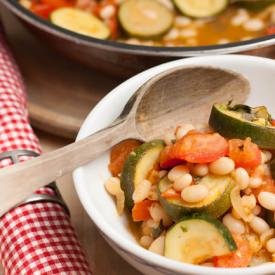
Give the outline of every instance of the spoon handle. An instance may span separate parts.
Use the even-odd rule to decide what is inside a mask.
[[[77,142],[73,143],[61,148],[25,162],[14,165],[0,170],[0,200],[1,204],[0,209],[0,216],[12,207],[26,198],[30,194],[40,187],[52,182],[58,178],[89,162],[105,151],[121,141],[127,138],[127,133],[124,123],[117,123],[92,135]]]

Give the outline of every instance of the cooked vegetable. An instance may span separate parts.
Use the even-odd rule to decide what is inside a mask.
[[[175,5],[176,5],[179,10],[179,11],[188,16],[196,18],[201,18],[210,17],[222,12],[227,6],[228,4],[228,0],[210,0],[206,1],[198,0],[174,0]]]
[[[160,153],[164,147],[164,143],[159,140],[155,140],[157,141],[152,141],[141,145],[131,152],[124,165],[123,170],[121,176],[121,187],[125,194],[126,204],[129,209],[132,209],[133,205],[133,200],[132,198],[135,187],[145,179],[146,179],[153,168],[158,165]]]
[[[237,246],[237,250],[231,254],[222,256],[214,257],[213,262],[214,262],[214,266],[219,267],[235,268],[242,267],[247,267],[249,264],[252,257],[252,252],[249,246],[248,242],[243,236],[239,235],[233,235],[234,240]]]
[[[206,186],[209,191],[209,195],[203,200],[199,202],[195,203],[188,203],[183,201],[179,195],[179,197],[167,196],[167,191],[171,185],[171,183],[167,177],[160,180],[158,187],[159,195],[159,199],[162,205],[169,216],[175,221],[179,220],[184,216],[193,213],[206,213],[211,215],[217,218],[223,214],[231,207],[230,194],[231,191],[234,186],[234,180],[229,176],[218,176],[210,175],[202,178],[198,180],[197,184],[202,184]]]
[[[132,209],[132,217],[134,222],[142,221],[146,221],[146,220],[150,219],[149,207],[150,207],[153,202],[154,201],[149,200],[145,200],[138,203],[135,203],[133,208]]]
[[[172,154],[172,151],[173,145],[168,145],[170,146],[166,146],[164,150],[161,152],[160,159],[160,167],[164,169],[168,169],[178,165],[185,161],[180,159],[175,158]]]
[[[187,161],[191,163],[206,163],[214,161],[226,155],[228,151],[228,143],[223,137],[216,133],[208,133],[190,132],[182,138],[178,140],[175,144],[171,146],[168,152],[167,151],[168,156],[164,162],[162,156],[161,161],[161,167],[168,167],[167,163],[171,164],[172,163],[180,161]]]
[[[114,146],[111,151],[110,158],[110,162],[109,167],[108,167],[113,176],[117,176],[122,172],[123,166],[130,153],[137,147],[142,144],[141,143],[141,142],[137,140],[126,140]]]
[[[239,188],[239,186],[235,186],[231,191],[230,197],[233,208],[238,215],[245,221],[247,222],[251,221],[253,215],[252,213],[248,213],[243,206],[241,198],[241,192]]]
[[[237,167],[242,167],[248,169],[257,167],[260,163],[261,165],[261,152],[257,145],[253,143],[252,143],[250,138],[246,138],[245,140],[235,139],[229,140],[229,157],[233,160],[234,160],[236,168]]]
[[[110,35],[110,31],[108,27],[101,21],[96,17],[89,13],[80,10],[75,8],[60,8],[55,10],[55,11],[51,13],[50,18],[51,22],[58,26],[84,35],[93,37],[101,39],[107,39]]]
[[[272,126],[271,121],[271,117],[267,111],[266,107],[260,107],[252,108],[248,106],[244,105],[238,105],[231,107],[230,105],[222,104],[215,104],[212,108],[210,117],[209,124],[214,130],[218,132],[223,136],[227,138],[235,138],[244,139],[249,136],[252,140],[252,141],[262,148],[271,149],[275,149],[275,127]]]
[[[142,38],[151,38],[149,39],[157,38],[167,32],[172,25],[173,21],[173,16],[172,12],[161,3],[157,1],[153,0],[127,0],[120,5],[118,17],[122,27],[130,36]]]
[[[239,0],[235,2],[239,3],[237,4],[245,8],[256,11],[259,10],[263,9],[274,3],[275,3],[275,0]]]
[[[197,215],[197,214],[190,217],[185,217],[171,228],[168,231],[165,238],[165,249],[164,254],[166,257],[186,263],[199,264],[215,256],[226,255],[237,249],[236,245],[228,229],[219,221],[207,215]]]

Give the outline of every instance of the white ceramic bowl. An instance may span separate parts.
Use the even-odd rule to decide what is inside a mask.
[[[174,261],[147,251],[137,244],[134,238],[128,229],[126,217],[119,217],[116,212],[114,201],[106,192],[104,188],[104,180],[110,176],[107,168],[109,157],[109,152],[106,152],[99,158],[89,164],[78,169],[74,173],[74,179],[77,192],[84,207],[106,240],[122,257],[136,268],[145,274],[151,275],[160,274],[209,274],[213,275],[236,274],[275,274],[275,264],[265,264],[257,267],[237,269],[221,269],[197,266]],[[209,65],[233,70],[242,74],[250,81],[252,90],[247,103],[255,106],[262,105],[266,105],[275,117],[275,61],[263,58],[239,55],[227,55],[225,56],[213,56],[199,57],[179,60],[160,65],[137,75],[123,83],[112,91],[100,101],[88,116],[82,126],[78,135],[77,140],[81,139],[90,134],[108,125],[119,115],[125,104],[132,94],[147,80],[153,76],[168,69],[179,66],[200,65]]]

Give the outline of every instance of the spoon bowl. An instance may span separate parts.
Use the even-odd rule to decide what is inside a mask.
[[[177,67],[154,77],[139,88],[127,104],[119,117],[108,127],[82,140],[69,145],[31,160],[8,167],[0,171],[0,199],[1,203],[0,214],[5,212],[18,203],[24,200],[27,196],[40,187],[53,181],[60,177],[89,162],[116,144],[128,138],[134,138],[146,141],[163,136],[165,130],[183,122],[204,123],[214,102],[222,102],[231,100],[240,103],[245,100],[249,92],[249,82],[241,75],[228,70],[211,67],[195,66],[193,67]]]

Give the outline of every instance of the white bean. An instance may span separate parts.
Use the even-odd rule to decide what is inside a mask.
[[[251,177],[249,181],[249,187],[252,188],[257,188],[261,186],[262,184],[262,180],[260,178],[256,177]]]
[[[253,214],[256,216],[258,216],[261,212],[261,207],[258,205],[257,204],[253,210]]]
[[[104,185],[108,193],[114,196],[116,196],[121,190],[120,183],[120,179],[116,177],[110,177],[105,183],[105,185]]]
[[[268,240],[266,244],[266,246],[267,250],[271,253],[275,253],[275,238],[271,238],[273,239]]]
[[[235,179],[241,190],[243,190],[248,187],[249,183],[249,176],[247,172],[244,168],[237,168],[235,171],[234,176],[235,174]]]
[[[151,182],[147,180],[142,180],[137,186],[133,194],[133,201],[136,203],[140,202],[147,198],[149,196],[151,188]]]
[[[258,199],[261,206],[269,210],[274,211],[275,211],[275,194],[274,194],[270,192],[260,192],[258,196]]]
[[[191,124],[184,124],[176,128],[175,135],[177,140],[183,137],[190,131],[194,129],[194,126]]]
[[[149,248],[153,241],[153,238],[151,236],[147,236],[145,235],[141,237],[139,241],[141,245],[145,248]]]
[[[210,172],[217,175],[225,175],[230,173],[234,170],[235,166],[235,164],[233,160],[227,157],[221,157],[221,158],[217,160],[210,163],[209,168]]]
[[[159,236],[158,238],[153,241],[149,248],[149,251],[153,252],[157,254],[162,255],[164,254],[164,245],[165,237],[163,236]]]
[[[253,19],[251,19],[245,22],[243,25],[244,28],[249,31],[258,31],[264,28],[264,22],[262,20],[255,18]]]
[[[187,173],[189,173],[189,168],[187,166],[183,165],[179,165],[175,167],[169,171],[168,175],[168,179],[173,182],[178,178],[186,174]]]
[[[115,7],[112,5],[109,5],[105,6],[105,7],[101,9],[100,13],[100,17],[103,19],[108,19],[112,17],[115,13]]]
[[[261,154],[262,158],[262,162],[263,164],[270,161],[272,157],[272,153],[269,151],[262,151]]]
[[[245,195],[241,198],[241,202],[243,207],[251,210],[255,208],[256,204],[256,199],[254,195],[252,194],[250,195]]]
[[[180,27],[184,27],[190,24],[193,21],[189,18],[184,16],[176,16],[175,19],[175,25]]]
[[[230,214],[228,214],[224,216],[222,222],[223,220],[223,224],[225,224],[231,232],[237,234],[241,234],[245,233],[245,227],[243,222],[242,221],[235,218]]]
[[[201,201],[206,198],[208,194],[208,190],[206,186],[204,185],[199,184],[197,185],[192,185],[187,187],[182,190],[181,195],[182,199],[187,202],[193,203]]]
[[[190,29],[185,29],[181,30],[180,35],[181,37],[188,38],[197,36],[197,31],[198,30],[194,29],[188,28]]]
[[[261,218],[256,216],[255,215],[249,223],[251,227],[255,232],[259,234],[259,235],[264,233],[265,231],[269,229],[269,225]]]
[[[207,164],[196,164],[192,169],[192,173],[197,176],[205,176],[207,175],[209,171],[208,166]]]
[[[185,174],[177,178],[173,184],[173,188],[177,191],[181,192],[184,188],[191,184],[193,180],[192,176],[188,173]]]
[[[149,212],[153,220],[153,221],[158,222],[160,222],[162,220],[163,214],[163,210],[160,204],[158,203],[154,203],[150,206],[149,211]]]

